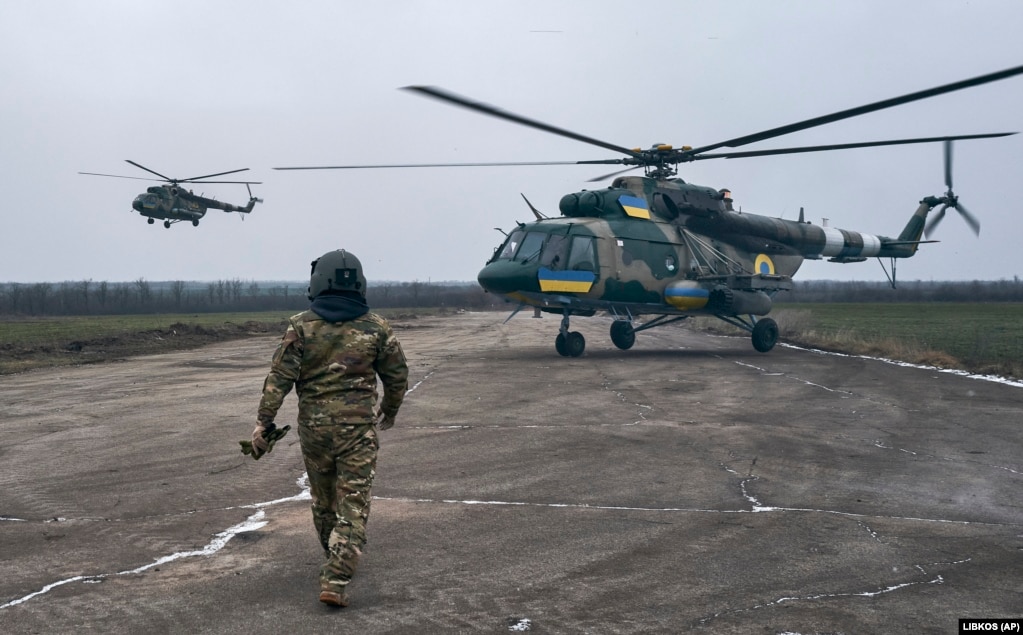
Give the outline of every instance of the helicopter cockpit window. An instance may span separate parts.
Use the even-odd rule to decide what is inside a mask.
[[[515,230],[509,237],[505,243],[497,259],[510,259],[514,257],[515,253],[522,241],[524,234],[521,230]]]
[[[550,235],[540,257],[540,264],[551,269],[561,269],[564,267],[566,254],[568,247],[568,237],[564,235]]]
[[[522,241],[522,245],[516,255],[515,259],[524,262],[529,262],[538,258],[544,243],[547,234],[538,232],[528,232]]]
[[[570,252],[567,269],[572,270],[579,270],[596,271],[596,261],[594,243],[594,238],[587,236],[574,236],[572,239]]]

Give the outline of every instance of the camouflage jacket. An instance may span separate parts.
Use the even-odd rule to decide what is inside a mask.
[[[308,309],[290,318],[288,328],[273,357],[270,371],[265,380],[257,418],[263,425],[273,421],[285,397],[294,385],[299,401],[298,424],[310,426],[334,423],[373,423],[377,395],[377,374],[383,383],[382,413],[395,416],[407,390],[408,369],[403,351],[389,324],[380,316],[370,312],[350,320],[332,323]]]

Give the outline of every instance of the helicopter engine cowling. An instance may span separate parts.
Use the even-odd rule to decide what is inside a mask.
[[[563,216],[570,217],[611,218],[622,218],[636,214],[628,212],[628,206],[622,204],[623,196],[635,200],[635,195],[629,190],[621,188],[608,188],[607,190],[597,191],[589,191],[585,190],[577,193],[571,193],[563,196],[559,204],[559,208]]]
[[[772,310],[772,299],[762,291],[745,291],[733,289],[720,285],[711,290],[705,309],[716,314],[735,315],[766,315]]]

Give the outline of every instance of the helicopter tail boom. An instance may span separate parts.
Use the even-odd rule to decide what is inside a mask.
[[[225,212],[235,212],[243,214],[251,213],[256,203],[262,203],[263,199],[256,197],[251,197],[247,205],[243,206],[234,205],[217,201],[211,201],[208,206],[213,208],[220,209]]]

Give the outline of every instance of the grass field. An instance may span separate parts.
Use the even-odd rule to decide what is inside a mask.
[[[0,316],[0,346],[37,346],[46,345],[63,347],[76,341],[83,342],[155,331],[210,329],[233,327],[267,328],[282,329],[286,327],[286,320],[294,311],[266,312],[130,315],[4,318]],[[383,309],[374,311],[386,317],[408,314],[409,310],[401,309]],[[425,314],[432,310],[425,309],[416,311]]]
[[[104,362],[142,354],[154,354],[198,346],[209,343],[258,335],[283,334],[290,311],[269,312],[184,314],[85,316],[33,318],[0,318],[0,374],[18,372],[41,367]],[[402,309],[385,309],[377,312],[392,318],[409,316],[411,311]],[[416,309],[417,314],[436,313],[436,309]]]
[[[31,318],[10,318],[0,321],[0,346],[8,345],[31,346],[50,345],[62,347],[75,341],[87,341],[149,331],[172,330],[172,326],[179,324],[212,328],[228,324],[263,323],[281,325],[289,314],[285,312],[269,312],[265,313],[230,313],[87,316]]]
[[[783,339],[843,352],[876,355],[910,362],[957,368],[974,372],[1023,378],[1023,303],[848,303],[831,303],[817,304],[783,303],[771,314],[781,325]]]
[[[783,341],[853,354],[863,354],[980,373],[1023,378],[1023,303],[883,303],[869,304],[819,303],[782,303],[770,314],[780,323]],[[150,354],[259,334],[282,333],[289,312],[176,314],[0,319],[0,375],[36,367],[106,361],[137,354]],[[439,312],[435,309],[397,309],[379,311],[389,318]],[[716,320],[702,319],[696,324],[717,330],[734,328]]]

